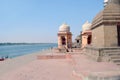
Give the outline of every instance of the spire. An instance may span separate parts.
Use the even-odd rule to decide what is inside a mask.
[[[120,0],[108,0],[108,3],[120,4]]]
[[[104,0],[104,7],[107,5],[109,0]]]

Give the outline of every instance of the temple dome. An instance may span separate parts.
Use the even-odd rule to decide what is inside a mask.
[[[107,5],[105,6],[104,10],[103,10],[97,14],[95,18],[93,19],[91,29],[93,29],[98,26],[102,24],[108,23],[112,23],[113,24],[114,23],[115,24],[119,22],[120,22],[120,0],[109,0]]]
[[[84,23],[82,27],[82,31],[87,31],[91,29],[91,23],[89,23],[88,21]]]
[[[70,28],[69,25],[65,24],[62,24],[59,28],[59,32],[70,32]]]

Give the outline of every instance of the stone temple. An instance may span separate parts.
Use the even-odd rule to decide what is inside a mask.
[[[91,37],[92,37],[91,32],[92,34],[91,29],[91,23],[89,23],[88,21],[84,23],[82,27],[82,33],[81,34],[82,38],[82,42],[81,45],[82,43],[81,48],[83,48],[87,45],[91,44],[91,40],[92,42]]]
[[[91,27],[92,35],[92,41],[90,45],[88,46],[86,46],[85,50],[85,54],[92,58],[93,60],[98,61],[108,61],[106,62],[110,61],[114,62],[119,65],[120,65],[120,0],[107,0],[107,4],[106,2],[104,9],[96,15],[97,16],[93,19]]]

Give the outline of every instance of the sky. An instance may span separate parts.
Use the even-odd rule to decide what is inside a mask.
[[[72,34],[73,34],[73,42],[75,38],[75,37],[80,34],[80,32],[82,29],[82,25],[87,21],[92,22],[93,19],[99,11],[100,12],[103,8],[103,0],[0,0],[0,42],[6,42],[19,43],[23,42],[34,43],[57,43],[57,35],[59,28],[59,26],[63,24],[63,23],[67,23],[70,26]]]

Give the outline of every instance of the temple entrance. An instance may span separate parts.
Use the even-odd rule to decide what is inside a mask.
[[[66,40],[64,36],[61,37],[62,41],[62,45],[66,45]]]
[[[117,30],[118,36],[118,46],[120,46],[120,22],[117,26]]]
[[[89,35],[87,39],[87,44],[91,44],[91,35]]]
[[[78,43],[79,43],[79,40],[75,41]]]

